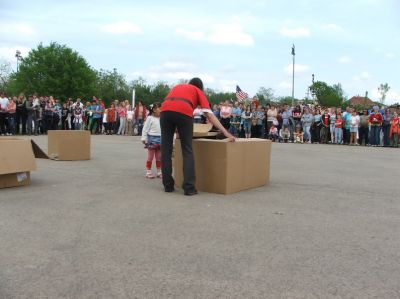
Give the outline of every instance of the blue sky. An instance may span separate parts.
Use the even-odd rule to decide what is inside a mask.
[[[115,68],[129,80],[142,76],[150,82],[163,81],[172,83],[195,76],[201,77],[207,87],[225,91],[235,91],[236,84],[251,95],[255,94],[260,86],[272,88],[277,96],[291,95],[291,47],[294,42],[296,48],[295,97],[304,98],[313,73],[316,79],[330,84],[341,83],[348,96],[369,94],[376,101],[378,97],[377,88],[379,84],[387,82],[391,87],[386,103],[400,102],[400,85],[398,72],[400,67],[400,0],[353,0],[347,1],[303,0],[291,1],[287,0],[187,1],[87,1],[83,4],[78,1],[10,1],[0,0],[0,16],[2,23],[0,30],[0,58],[12,62],[15,69],[15,52],[17,48],[25,55],[40,42],[47,44],[53,41],[64,44],[78,51],[94,68],[111,70]]]

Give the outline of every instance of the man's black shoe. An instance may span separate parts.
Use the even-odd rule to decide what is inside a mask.
[[[174,187],[166,187],[164,188],[165,192],[166,192],[170,193],[175,191]]]
[[[184,195],[188,196],[192,196],[198,194],[198,191],[194,189],[195,190],[186,190],[184,191]]]

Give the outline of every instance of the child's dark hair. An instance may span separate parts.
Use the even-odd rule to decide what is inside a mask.
[[[152,115],[153,114],[155,109],[160,108],[161,106],[159,102],[156,102],[152,104],[149,106],[149,115]]]

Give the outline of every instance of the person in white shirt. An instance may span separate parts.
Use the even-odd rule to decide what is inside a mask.
[[[358,145],[357,138],[358,140],[358,129],[360,121],[360,118],[356,110],[354,108],[353,110],[350,119],[350,145]]]
[[[158,179],[162,177],[161,168],[161,139],[160,116],[160,104],[156,103],[150,105],[149,116],[147,117],[142,130],[142,135],[141,139],[148,151],[146,166],[147,171],[146,174],[146,178],[155,178],[151,171],[152,167],[152,162],[155,157],[156,162],[157,174]]]
[[[6,126],[5,128],[6,123],[7,107],[9,103],[9,101],[5,94],[1,92],[0,97],[0,133],[3,137],[6,133]]]

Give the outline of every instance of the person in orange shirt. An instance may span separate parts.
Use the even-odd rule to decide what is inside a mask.
[[[203,91],[203,82],[198,78],[193,78],[186,84],[179,84],[172,88],[162,104],[160,117],[161,135],[162,140],[161,149],[162,178],[165,192],[174,192],[174,180],[172,176],[172,162],[171,158],[173,149],[173,137],[176,130],[178,131],[180,137],[183,157],[183,173],[184,177],[183,184],[184,194],[188,196],[198,194],[195,185],[195,169],[193,152],[192,148],[193,126],[193,110],[199,105],[202,109],[204,114],[209,121],[227,137],[234,139],[233,135],[228,132],[212,112],[208,101]]]
[[[393,147],[399,147],[399,142],[400,126],[398,114],[396,111],[393,113],[393,117],[390,123],[391,124],[390,129],[390,138],[392,142]]]

